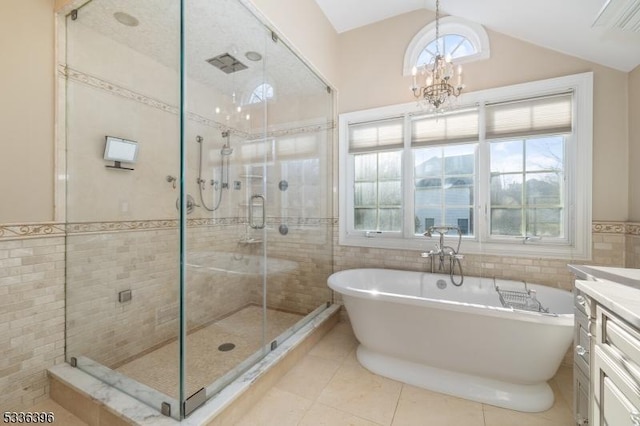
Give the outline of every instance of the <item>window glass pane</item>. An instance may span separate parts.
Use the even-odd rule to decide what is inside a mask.
[[[491,206],[522,205],[522,194],[523,176],[520,174],[514,174],[500,175],[491,176]]]
[[[422,234],[431,226],[442,223],[442,212],[440,208],[417,207],[415,214],[415,234]]]
[[[451,58],[455,59],[471,55],[477,53],[475,48],[473,46],[469,40],[465,39],[454,51]]]
[[[443,47],[441,51],[445,54],[451,54],[454,49],[458,47],[465,39],[463,36],[455,34],[447,34],[449,35],[444,35],[440,38],[443,40]]]
[[[445,204],[448,206],[468,206],[473,205],[473,177],[467,178],[446,178],[445,195]]]
[[[252,93],[249,100],[250,104],[258,103],[268,99],[273,98],[274,94],[274,90],[272,86],[267,83],[263,83],[256,87]]]
[[[541,209],[532,208],[527,210],[527,235],[546,237],[562,237],[562,209]]]
[[[355,165],[355,177],[356,181],[363,180],[377,180],[377,156],[376,152],[371,154],[364,154],[354,155]]]
[[[476,144],[466,144],[464,145],[448,146],[444,148],[445,163],[444,163],[446,175],[459,175],[464,174],[473,175],[475,166],[475,154]]]
[[[398,231],[401,227],[401,209],[397,208],[392,209],[381,209],[379,212],[380,216],[379,221],[379,226],[378,230],[383,231]]]
[[[445,223],[452,226],[458,226],[460,229],[463,235],[473,235],[473,208],[447,208],[445,215]],[[453,231],[448,234],[453,235],[456,233]]]
[[[475,159],[477,144],[458,144],[424,148],[417,148],[413,149],[415,175],[414,190],[415,234],[423,233],[429,226],[442,225],[460,226],[465,235],[473,235],[473,217],[472,213],[474,200],[475,172]]]
[[[420,66],[431,63],[437,51],[444,56],[449,55],[453,58],[459,58],[477,53],[477,52],[472,43],[464,36],[457,34],[446,34],[427,44],[423,51],[419,54],[416,66]]]
[[[496,142],[492,142],[490,145],[490,171],[493,173],[498,172],[502,173],[511,172],[518,172],[523,171],[523,140],[514,140],[516,141]]]
[[[517,236],[522,235],[521,227],[522,217],[522,211],[519,209],[511,209],[491,208],[491,235]]]
[[[429,48],[425,48],[420,54],[417,61],[416,66],[419,67],[423,66],[432,62],[435,55],[435,51],[430,51]]]
[[[375,207],[377,204],[377,182],[355,182],[355,198],[354,202],[356,207]]]
[[[417,178],[422,177],[440,177],[442,170],[442,163],[441,158],[442,154],[442,150],[439,146],[438,148],[429,148],[415,149],[413,150],[414,156],[415,172],[414,176]]]
[[[401,151],[396,151],[394,152],[382,152],[378,154],[378,158],[379,176],[380,179],[400,179],[401,175]]]
[[[379,152],[353,155],[354,167],[354,230],[400,231],[401,227],[402,185],[401,163],[401,150],[391,152]]]
[[[377,230],[377,209],[371,209],[355,208],[354,226],[355,230]]]
[[[401,182],[398,180],[394,181],[381,181],[379,184],[379,190],[380,194],[379,201],[379,205],[386,206],[401,205],[402,199],[402,193]]]
[[[562,205],[561,190],[561,175],[558,173],[528,173],[526,179],[526,201],[527,205],[535,206],[546,205]]]
[[[442,201],[442,190],[441,179],[435,178],[424,178],[426,179],[417,180],[415,186],[415,202],[416,206],[435,205],[440,205]]]
[[[526,167],[527,171],[558,170],[563,170],[564,158],[564,137],[560,136],[547,137],[526,140]]]

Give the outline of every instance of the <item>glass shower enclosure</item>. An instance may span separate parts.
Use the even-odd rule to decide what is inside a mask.
[[[280,344],[328,305],[331,295],[325,281],[332,271],[331,153],[333,129],[333,91],[270,29],[248,2],[237,0],[91,0],[80,4],[65,20],[66,60],[61,66],[65,78],[66,198],[67,232],[66,259],[66,361],[174,418],[184,418]]]

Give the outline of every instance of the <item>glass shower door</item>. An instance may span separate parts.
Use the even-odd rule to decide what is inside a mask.
[[[184,311],[186,315],[184,335],[184,380],[185,414],[188,414],[268,353],[264,288],[267,279],[266,210],[265,184],[267,180],[265,164],[267,153],[265,146],[266,103],[252,103],[247,88],[265,80],[265,44],[270,32],[237,0],[196,0],[185,2],[183,31],[185,38],[183,84],[185,88],[183,154],[185,158],[184,183],[185,196],[193,198],[193,210],[187,209],[185,248]]]
[[[66,62],[61,69],[65,75],[66,103],[66,361],[157,409],[178,418],[179,414],[179,319],[178,267],[179,239],[176,180],[179,173],[179,113],[180,3],[173,0],[119,1],[92,0],[66,18]]]

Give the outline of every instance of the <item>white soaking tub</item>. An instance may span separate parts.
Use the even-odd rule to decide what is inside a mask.
[[[377,374],[427,389],[497,406],[527,412],[545,411],[553,405],[554,395],[547,382],[554,376],[572,342],[573,334],[573,300],[571,292],[539,285],[527,284],[548,313],[534,312],[504,307],[495,286],[509,290],[524,290],[525,283],[487,278],[465,277],[463,286],[453,286],[448,275],[384,269],[353,269],[334,273],[328,279],[328,286],[342,295],[354,332],[360,344],[357,350],[357,358],[364,367]]]

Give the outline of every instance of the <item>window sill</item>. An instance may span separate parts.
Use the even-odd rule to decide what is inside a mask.
[[[591,240],[589,236],[588,241],[589,249],[581,250],[575,246],[535,242],[524,242],[515,240],[514,242],[484,242],[472,241],[463,239],[459,251],[463,255],[485,255],[498,256],[559,259],[574,260],[591,260]],[[339,246],[363,247],[390,250],[413,250],[421,252],[432,250],[438,241],[437,237],[396,238],[379,236],[368,237],[342,234],[339,238]],[[457,238],[445,238],[445,246],[457,247]]]

